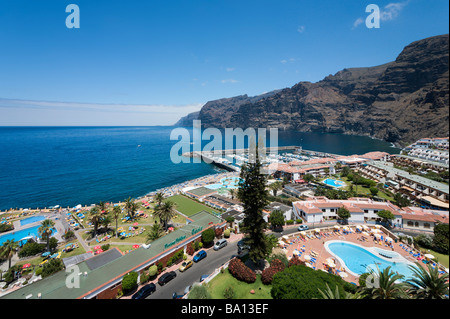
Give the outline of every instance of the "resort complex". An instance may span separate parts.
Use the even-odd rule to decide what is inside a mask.
[[[3,253],[1,299],[100,299],[129,298],[138,289],[175,277],[178,271],[182,281],[181,265],[192,265],[191,259],[207,258],[211,264],[222,254],[230,254],[230,261],[217,265],[217,270],[202,277],[203,285],[211,288],[221,277],[224,269],[229,268],[230,274],[236,278],[234,256],[247,260],[252,248],[242,244],[246,237],[245,222],[247,214],[245,201],[240,194],[240,188],[245,182],[241,169],[247,169],[247,156],[239,154],[241,162],[225,172],[206,176],[154,191],[143,197],[122,202],[63,208],[58,205],[53,208],[9,210],[0,214],[2,229],[0,243]],[[359,276],[387,268],[404,276],[404,280],[414,276],[414,266],[418,262],[439,272],[439,276],[448,276],[448,255],[435,256],[440,248],[410,239],[438,237],[442,227],[448,230],[449,218],[448,178],[444,183],[398,168],[398,156],[377,152],[348,156],[308,151],[296,147],[291,152],[282,151],[277,155],[268,156],[262,164],[263,171],[268,173],[265,186],[269,202],[261,210],[266,236],[276,238],[268,256],[286,260],[286,264],[299,264],[316,271],[338,276],[344,285],[350,283],[353,291],[362,284]],[[268,281],[266,272],[275,271],[270,266],[259,270],[260,276],[273,298],[277,297],[276,282]],[[191,298],[188,290],[180,295],[174,292],[174,297]],[[130,274],[137,274],[131,289],[128,283]],[[228,241],[233,249],[223,248]],[[206,240],[208,231],[212,231],[212,237]],[[195,264],[194,268],[202,267],[202,263]],[[423,169],[433,170],[433,165]],[[275,231],[281,227],[283,234]],[[224,163],[216,158],[216,163]]]

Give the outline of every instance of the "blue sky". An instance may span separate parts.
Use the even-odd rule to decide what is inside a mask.
[[[180,117],[198,109],[209,100],[243,94],[256,95],[276,89],[289,87],[300,81],[315,82],[346,67],[374,66],[394,60],[404,47],[413,41],[449,32],[448,0],[363,1],[355,0],[277,0],[189,0],[185,1],[89,0],[0,0],[0,125],[171,125]],[[382,16],[379,29],[368,29],[363,22],[369,14],[364,10],[369,3],[377,4],[381,10]],[[73,2],[80,7],[80,29],[68,29],[65,24],[66,16],[65,7]]]

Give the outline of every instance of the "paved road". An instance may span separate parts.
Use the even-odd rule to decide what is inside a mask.
[[[156,284],[156,291],[146,299],[171,299],[174,291],[181,296],[184,292],[185,288],[199,281],[202,275],[208,275],[235,256],[237,255],[237,242],[229,242],[227,246],[217,251],[210,249],[207,252],[207,257],[199,262],[194,264],[191,268],[182,273],[177,270],[175,271],[177,275],[175,279],[172,280],[163,286]]]

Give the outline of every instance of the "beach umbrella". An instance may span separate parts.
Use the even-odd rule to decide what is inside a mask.
[[[29,263],[25,264],[22,266],[22,269],[25,269],[30,267],[32,265]]]
[[[306,236],[306,232],[305,231],[301,231],[300,234],[304,236]]]
[[[45,257],[51,254],[50,252],[45,252],[40,256]]]
[[[311,264],[307,262],[308,263],[305,263],[306,266],[312,268],[312,265]]]
[[[391,242],[394,240],[390,237],[386,237],[385,240]]]
[[[140,247],[140,246],[136,244],[132,246],[134,250],[135,249],[136,249]]]
[[[336,225],[333,227],[336,229],[340,229],[340,226]]]
[[[138,223],[136,221],[134,224],[133,222],[133,226],[138,226]]]
[[[433,259],[436,257],[434,255],[430,254],[425,254],[424,256],[429,259]]]
[[[94,247],[94,250],[100,250],[101,248],[102,247],[98,245]]]
[[[372,232],[375,233],[379,233],[382,231],[378,229],[373,229]]]
[[[310,255],[306,255],[305,254],[304,259],[308,261],[311,260],[311,256]]]
[[[364,230],[368,230],[370,228],[368,226],[364,225],[362,225],[362,227]]]
[[[169,227],[168,229],[169,231],[173,231],[174,229],[174,227]]]
[[[382,227],[379,225],[375,225],[375,228],[380,229]]]
[[[348,277],[348,274],[345,272],[339,272],[339,275],[343,278]]]
[[[103,251],[104,250],[100,249],[96,251],[96,254],[99,254],[103,252]]]
[[[313,230],[318,233],[320,233],[320,230],[318,229]]]
[[[370,236],[369,233],[365,232],[362,232],[362,235],[366,236]]]

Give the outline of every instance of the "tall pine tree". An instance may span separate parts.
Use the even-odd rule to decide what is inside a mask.
[[[249,255],[252,261],[257,263],[264,259],[269,253],[269,244],[264,233],[267,224],[263,218],[263,208],[269,203],[268,196],[268,192],[266,189],[266,176],[261,171],[261,164],[258,152],[258,148],[252,142],[249,151],[249,159],[248,163],[242,166],[240,175],[241,179],[240,186],[238,190],[238,196],[243,204],[245,216],[243,222],[243,226],[241,229],[246,236],[247,242],[250,246]]]

